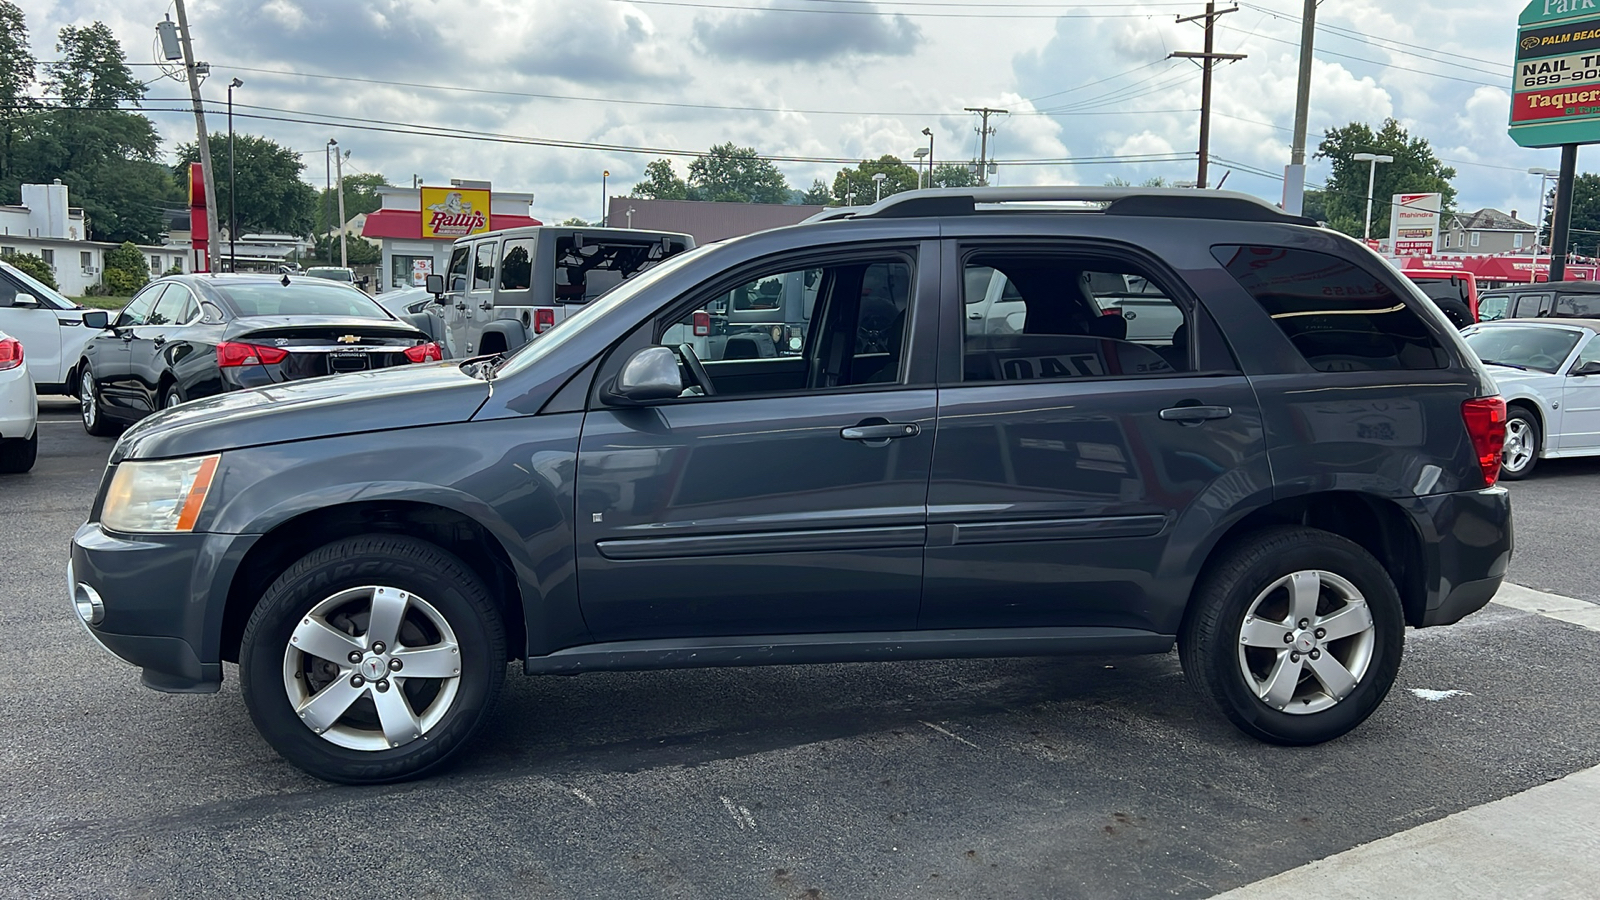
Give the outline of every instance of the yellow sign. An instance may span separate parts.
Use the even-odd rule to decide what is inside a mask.
[[[449,240],[490,230],[490,191],[444,187],[421,187],[421,236],[425,239]]]

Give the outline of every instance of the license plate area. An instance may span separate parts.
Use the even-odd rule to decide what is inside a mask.
[[[366,354],[358,352],[350,352],[342,353],[336,352],[329,355],[329,365],[330,373],[337,374],[359,371],[366,371],[369,367],[369,362]]]

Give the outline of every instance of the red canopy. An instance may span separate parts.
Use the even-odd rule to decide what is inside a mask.
[[[421,212],[416,210],[381,209],[367,215],[361,236],[371,239],[388,238],[422,240]],[[542,225],[541,221],[528,216],[495,213],[491,215],[491,226],[495,229]]]
[[[1549,257],[1540,256],[1536,265],[1531,255],[1462,255],[1458,256],[1404,257],[1394,260],[1402,271],[1423,269],[1432,270],[1463,271],[1475,275],[1480,281],[1528,283],[1534,280],[1547,281],[1549,274]],[[1597,267],[1591,262],[1587,264],[1568,264],[1565,269],[1567,280],[1597,281]]]

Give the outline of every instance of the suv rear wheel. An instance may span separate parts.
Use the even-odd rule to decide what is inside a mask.
[[[328,544],[298,561],[272,584],[251,616],[243,636],[240,663],[241,690],[252,718],[265,739],[287,760],[318,778],[350,784],[378,784],[418,777],[442,766],[470,739],[488,715],[503,683],[507,658],[502,622],[481,579],[458,558],[431,544],[405,536],[367,535]]]
[[[1186,676],[1196,691],[1246,733],[1268,742],[1295,745],[1316,744],[1339,737],[1363,722],[1386,696],[1396,677],[1402,654],[1404,621],[1398,594],[1383,567],[1359,545],[1333,534],[1311,528],[1283,527],[1253,533],[1227,549],[1198,586],[1179,647]]]

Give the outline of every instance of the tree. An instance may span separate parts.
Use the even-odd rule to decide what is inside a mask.
[[[34,79],[37,62],[30,52],[24,13],[8,0],[0,0],[0,184],[8,184],[12,161],[12,147],[16,137],[19,121],[31,103],[28,93]]]
[[[6,257],[6,261],[12,266],[42,282],[52,289],[58,289],[53,267],[40,256],[29,253],[18,253]]]
[[[916,189],[918,182],[917,170],[891,155],[885,155],[876,160],[860,162],[856,167],[841,169],[835,176],[832,187],[832,195],[842,206],[848,194],[855,193],[854,205],[865,205],[880,196],[887,197],[895,193]],[[884,174],[880,192],[872,180],[875,174]]]
[[[631,197],[651,199],[672,200],[682,200],[689,199],[689,189],[687,183],[676,175],[670,159],[659,159],[647,165],[645,171],[646,179],[634,185],[630,193]]]
[[[300,179],[306,165],[297,152],[264,137],[235,133],[234,166],[238,207],[239,233],[264,232],[297,235],[312,233],[314,225],[320,224],[315,189]],[[231,221],[231,199],[226,132],[211,134],[218,226],[225,230]],[[352,192],[352,183],[362,178],[376,179],[381,185],[382,176],[356,176],[345,179],[348,215],[375,210],[360,190]],[[178,160],[173,173],[185,178],[189,165],[200,160],[197,143],[179,144],[176,151]],[[331,225],[315,229],[320,234],[334,230]],[[361,198],[353,212],[351,200]]]
[[[942,188],[956,188],[975,187],[979,185],[978,177],[968,166],[961,164],[941,164],[935,166],[931,178],[932,186]]]
[[[1571,216],[1569,224],[1570,243],[1580,248],[1579,252],[1593,251],[1600,242],[1600,175],[1592,173],[1582,173],[1575,176]],[[1543,225],[1540,236],[1545,244],[1549,243],[1551,237],[1550,224],[1547,220]],[[1532,215],[1521,216],[1524,220],[1537,223],[1542,214],[1535,211]],[[1547,202],[1546,213],[1549,207]]]
[[[131,242],[124,242],[119,246],[105,252],[104,260],[104,283],[112,296],[131,296],[146,284],[150,278],[146,259],[141,251]]]
[[[343,182],[346,221],[360,214],[369,214],[382,208],[382,203],[379,189],[390,186],[385,177],[380,174],[352,174],[344,177]],[[325,234],[337,229],[337,225],[334,221],[338,216],[337,191],[325,190],[316,193],[315,205],[315,234]],[[241,199],[241,210],[245,205]]]
[[[815,179],[810,189],[802,193],[798,199],[798,203],[805,205],[828,205],[832,199],[832,193],[828,184],[821,179]]]
[[[122,48],[111,30],[102,22],[97,21],[87,27],[65,26],[60,31],[56,49],[63,59],[46,64],[47,84],[65,105],[80,108],[104,109],[117,107],[120,102],[129,101],[137,105],[145,93],[145,88],[132,74],[126,63]]]
[[[575,217],[570,217],[559,224],[563,226],[568,227],[589,227],[591,223],[581,218]]]
[[[1386,235],[1389,229],[1391,195],[1398,193],[1442,193],[1442,209],[1448,214],[1454,207],[1455,191],[1451,183],[1457,171],[1442,164],[1435,156],[1427,140],[1413,137],[1393,119],[1388,119],[1376,133],[1365,123],[1353,122],[1342,128],[1327,130],[1314,158],[1330,160],[1333,167],[1324,192],[1326,220],[1331,227],[1358,238],[1362,233],[1371,163],[1353,159],[1356,153],[1373,153],[1392,156],[1395,162],[1378,164],[1372,186],[1373,208],[1371,234]]]
[[[691,190],[691,198],[709,201],[783,204],[789,200],[789,189],[783,176],[769,160],[761,159],[754,148],[739,147],[730,142],[711,147],[708,155],[696,159],[689,165],[687,182]]]
[[[1308,187],[1303,191],[1302,208],[1302,215],[1316,222],[1327,222],[1326,193],[1322,190]]]
[[[1172,187],[1163,176],[1156,176],[1147,179],[1139,184],[1140,187],[1155,188]],[[1113,176],[1105,180],[1105,185],[1113,187],[1134,187],[1133,183],[1120,177]]]

